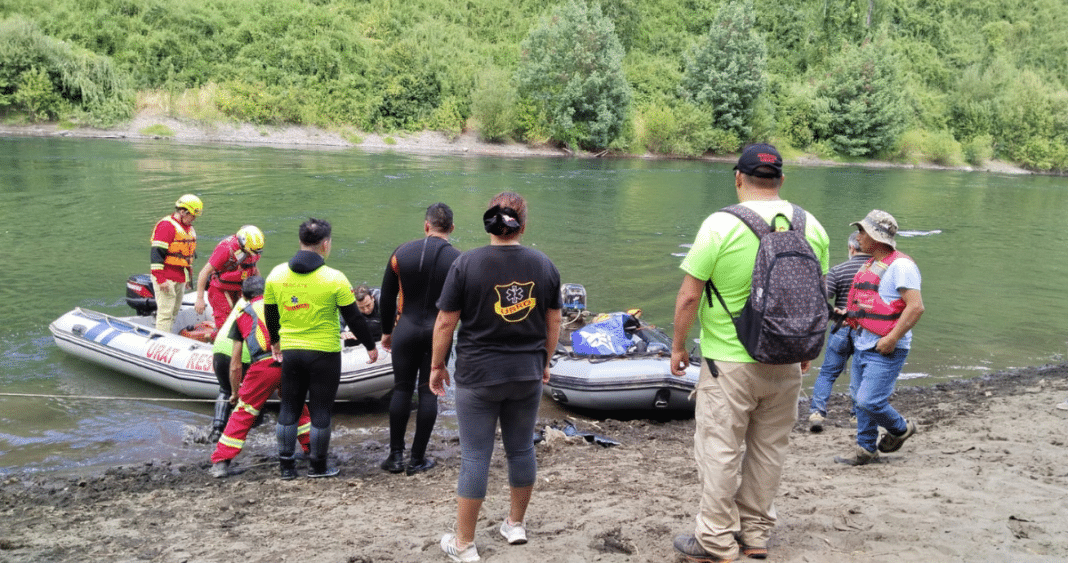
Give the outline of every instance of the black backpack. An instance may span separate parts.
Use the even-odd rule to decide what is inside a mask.
[[[764,364],[791,364],[815,359],[822,351],[828,316],[828,306],[820,264],[805,236],[805,211],[795,204],[789,230],[776,231],[759,215],[743,205],[731,205],[720,210],[736,216],[756,234],[760,242],[752,275],[751,292],[742,310],[736,314],[729,311],[710,278],[704,287],[711,308],[713,292],[732,319],[739,339],[752,358]],[[786,217],[780,213],[772,221],[773,225],[778,217]]]

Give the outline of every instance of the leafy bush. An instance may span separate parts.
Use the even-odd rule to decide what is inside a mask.
[[[502,141],[512,136],[516,129],[516,111],[517,95],[509,72],[493,66],[485,70],[477,77],[475,90],[472,92],[471,115],[476,122],[480,138],[489,141]]]
[[[916,164],[926,161],[945,166],[959,166],[965,161],[961,144],[955,140],[949,132],[945,131],[932,132],[925,130],[915,129],[905,132],[899,139],[895,155],[898,159]]]
[[[38,68],[31,68],[20,73],[11,99],[14,105],[27,111],[32,121],[43,121],[56,118],[68,108],[63,99],[56,90],[47,72]]]
[[[681,102],[673,107],[663,104],[654,104],[642,108],[637,119],[636,139],[641,146],[650,152],[692,157],[700,156],[708,152],[723,154],[734,152],[741,146],[741,142],[735,133],[714,128],[712,124],[714,117],[712,112],[688,102]]]
[[[753,6],[750,1],[731,0],[720,8],[708,32],[699,44],[687,54],[680,88],[681,97],[713,112],[713,127],[736,134],[739,138],[748,139],[751,134],[750,122],[755,101],[766,88],[766,47],[764,41],[754,30]]]
[[[993,137],[988,134],[984,134],[975,137],[963,144],[962,149],[965,161],[974,166],[980,166],[994,157],[993,144]]]
[[[1022,71],[1000,94],[996,103],[998,107],[996,137],[1004,153],[1014,160],[1039,170],[1059,169],[1057,146],[1068,142],[1068,91],[1063,86],[1053,85],[1032,71]],[[1050,141],[1050,151],[1046,150],[1042,140]]]
[[[446,99],[437,107],[433,109],[426,123],[427,128],[443,133],[449,138],[454,140],[462,133],[465,120],[464,112],[461,111],[462,106],[460,100],[454,97],[450,97]]]
[[[807,82],[787,84],[777,98],[777,132],[789,145],[802,149],[806,148],[816,140],[817,124],[822,116],[826,116],[829,112],[827,100],[816,95],[816,88]]]
[[[569,0],[539,21],[521,45],[522,57],[516,75],[519,95],[537,108],[537,113],[546,117],[553,138],[562,143],[587,149],[606,148],[621,132],[631,100],[631,90],[622,69],[623,49],[615,34],[612,22],[603,15],[598,4],[589,7],[584,0]]]
[[[638,112],[636,120],[636,139],[639,145],[649,152],[664,154],[685,154],[690,151],[686,149],[680,150],[679,125],[672,109],[665,104],[658,103],[643,108]]]
[[[1020,164],[1034,170],[1043,171],[1057,171],[1062,172],[1068,170],[1068,144],[1059,139],[1033,138],[1015,149],[1015,157]]]

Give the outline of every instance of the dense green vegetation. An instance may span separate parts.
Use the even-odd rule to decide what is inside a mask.
[[[783,148],[842,158],[926,159],[950,165],[1000,157],[1040,170],[1068,170],[1068,14],[1061,0],[827,0],[782,3],[760,0],[113,0],[0,0],[0,112],[8,121],[65,119],[93,125],[115,123],[133,114],[136,93],[210,91],[210,104],[228,118],[259,123],[294,123],[370,131],[439,130],[454,134],[469,126],[488,139],[551,142],[576,148],[691,155],[733,151],[750,140],[771,140]]]

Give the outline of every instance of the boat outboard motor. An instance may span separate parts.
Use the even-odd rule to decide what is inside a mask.
[[[140,316],[150,316],[154,314],[157,308],[152,281],[151,274],[134,274],[129,277],[126,284],[126,301],[136,312]]]
[[[561,299],[564,314],[575,313],[580,313],[586,309],[586,289],[580,284],[569,283],[561,285]]]

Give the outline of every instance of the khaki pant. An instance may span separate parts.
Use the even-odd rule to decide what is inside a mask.
[[[181,306],[184,294],[185,284],[176,282],[169,280],[160,285],[153,278],[153,284],[157,306],[156,319],[156,329],[165,332],[171,332],[173,327],[174,320]]]
[[[748,546],[765,547],[771,530],[777,521],[774,503],[788,446],[789,435],[796,420],[801,380],[800,364],[772,365],[752,363],[715,362],[719,375],[714,378],[704,360],[696,390],[696,412],[695,453],[702,489],[699,512],[696,517],[695,536],[702,547],[715,556],[731,560],[740,558],[736,537]]]

